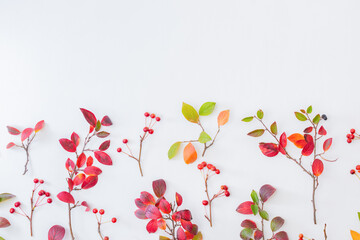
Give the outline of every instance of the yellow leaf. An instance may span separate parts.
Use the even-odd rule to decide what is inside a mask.
[[[352,230],[350,230],[351,235],[353,240],[360,240],[360,234],[359,233]]]
[[[225,110],[219,113],[217,121],[218,121],[218,126],[220,126],[224,125],[228,122],[229,118],[230,110]]]
[[[184,162],[187,164],[190,164],[196,161],[197,159],[197,153],[192,143],[188,143],[185,147],[183,153]]]

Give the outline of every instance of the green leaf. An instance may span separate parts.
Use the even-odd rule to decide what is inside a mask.
[[[312,112],[312,106],[311,105],[307,108],[306,112],[309,114],[313,113]]]
[[[307,119],[305,115],[299,112],[295,112],[295,115],[298,120],[302,121],[306,121]]]
[[[271,132],[275,135],[277,135],[278,131],[277,128],[277,124],[275,121],[270,127]]]
[[[200,143],[204,143],[208,142],[212,140],[210,136],[205,132],[204,131],[202,132],[201,133],[198,140],[199,140]]]
[[[0,196],[0,202],[3,202],[10,199],[15,197],[15,195],[8,193],[1,193]]]
[[[253,229],[249,228],[245,228],[240,232],[240,236],[243,240],[247,240],[251,239],[251,238],[253,234]]]
[[[199,232],[194,236],[193,240],[203,240],[203,236],[201,232]]]
[[[313,118],[313,122],[314,124],[318,124],[319,123],[321,118],[319,114],[318,114]]]
[[[248,117],[246,117],[242,119],[242,121],[247,122],[251,122],[252,121],[254,117],[252,116]]]
[[[214,102],[208,102],[204,103],[200,108],[199,111],[199,115],[204,116],[210,115],[213,111],[215,107],[216,103]]]
[[[4,238],[0,237],[0,240],[6,240]]]
[[[264,129],[259,129],[255,130],[251,132],[248,133],[249,136],[255,137],[259,137],[263,135],[265,131]]]
[[[267,212],[264,210],[260,210],[259,215],[260,213],[261,218],[263,218],[263,219],[268,221],[269,220],[269,216]]]
[[[199,116],[195,108],[188,104],[184,103],[183,102],[182,109],[182,113],[187,120],[193,123],[198,123],[199,119]]]
[[[358,212],[358,217],[360,221],[360,212]]]
[[[272,232],[276,232],[277,231],[283,226],[284,222],[285,222],[283,218],[279,217],[274,217],[276,218],[273,218],[270,224],[270,229],[271,227]]]
[[[261,109],[257,111],[257,116],[259,119],[263,119],[264,114],[262,110]]]
[[[168,152],[168,158],[171,159],[176,156],[176,155],[178,152],[181,145],[181,142],[177,142],[173,144],[170,148]]]
[[[257,204],[255,203],[256,204],[252,204],[251,207],[252,211],[254,215],[257,215],[259,209]]]
[[[100,130],[101,126],[101,122],[98,120],[96,124],[95,129],[96,132]]]
[[[252,190],[251,195],[251,197],[254,203],[258,204],[259,202],[259,200],[257,192],[254,190]]]

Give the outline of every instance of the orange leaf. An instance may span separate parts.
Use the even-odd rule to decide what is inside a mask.
[[[225,110],[219,113],[217,121],[218,121],[218,126],[222,126],[224,125],[228,122],[229,118],[230,110]]]
[[[295,133],[291,135],[288,138],[288,140],[292,142],[295,146],[299,148],[303,148],[307,143],[305,140],[304,136],[298,133]]]
[[[192,143],[188,143],[185,147],[183,153],[184,162],[187,164],[190,164],[196,161],[197,159],[197,153]]]
[[[350,230],[351,236],[353,240],[360,240],[360,234],[359,233],[352,230]]]

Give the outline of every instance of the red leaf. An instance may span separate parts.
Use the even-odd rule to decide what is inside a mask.
[[[68,139],[63,138],[59,140],[59,141],[61,145],[66,151],[71,152],[76,152],[76,146],[72,141]]]
[[[86,155],[83,153],[81,153],[77,160],[77,163],[76,164],[78,168],[80,168],[85,164],[86,160]]]
[[[176,202],[177,206],[181,206],[183,202],[183,200],[182,196],[178,193],[176,193]]]
[[[279,152],[278,145],[277,145],[273,143],[260,143],[259,145],[260,149],[264,155],[268,157],[272,157],[276,156]]]
[[[153,186],[153,190],[155,194],[158,198],[162,197],[165,193],[166,189],[166,184],[164,180],[162,179],[158,179],[160,180],[153,181],[152,186]]]
[[[276,240],[289,240],[287,233],[283,231],[276,233],[274,237],[275,239]]]
[[[189,232],[193,235],[196,235],[198,232],[198,226],[196,224],[192,224],[192,230]]]
[[[171,208],[170,204],[166,199],[162,198],[160,201],[159,206],[158,206],[161,211],[166,214],[169,214],[171,212]]]
[[[159,219],[157,222],[158,227],[163,230],[167,229],[166,228],[166,221],[163,219]]]
[[[83,108],[80,108],[80,109],[82,112],[86,120],[91,126],[95,127],[96,125],[97,120],[94,114],[91,112]]]
[[[95,158],[101,163],[105,165],[112,165],[112,161],[110,156],[106,153],[101,151],[95,151],[94,154]]]
[[[6,148],[9,149],[13,147],[14,145],[15,147],[15,143],[11,142],[7,144]]]
[[[104,116],[102,120],[101,121],[101,125],[106,126],[111,126],[113,124],[111,120],[108,116]]]
[[[64,238],[65,234],[65,228],[59,225],[55,225],[49,229],[48,236],[48,240],[62,240]]]
[[[322,173],[324,169],[324,166],[322,161],[318,159],[315,159],[312,165],[312,170],[314,175],[316,176],[320,176]]]
[[[84,201],[80,204],[86,208],[85,212],[86,210],[86,212],[90,211],[90,207],[86,201]]]
[[[162,218],[162,214],[160,212],[158,208],[153,205],[148,205],[146,209],[145,210],[145,216],[150,219],[157,219]]]
[[[5,218],[4,217],[0,217],[0,228],[5,228],[10,226],[11,225],[9,221]]]
[[[34,129],[32,128],[28,128],[24,129],[21,135],[21,141],[23,141],[30,137],[30,136],[34,131]]]
[[[307,127],[304,131],[304,133],[308,133],[312,132],[313,128],[314,127]]]
[[[295,133],[291,135],[288,138],[288,140],[292,142],[295,146],[299,148],[303,148],[306,144],[306,142],[303,135],[302,135],[298,133]]]
[[[143,191],[142,193],[141,191],[140,198],[141,200],[144,204],[149,205],[149,204],[153,205],[155,204],[155,200],[153,196],[149,193],[145,191]]]
[[[73,143],[74,143],[76,147],[78,146],[80,142],[80,138],[78,134],[74,132],[73,132],[71,136],[71,139]]]
[[[38,122],[35,126],[35,133],[36,133],[41,130],[44,126],[45,123],[44,120],[42,120]]]
[[[87,159],[86,165],[88,166],[92,166],[93,164],[93,159],[90,155]]]
[[[72,180],[73,179],[67,178],[68,188],[69,186],[69,191],[72,191],[74,186],[74,184]]]
[[[88,176],[84,181],[81,188],[84,189],[88,189],[93,187],[97,184],[98,180],[98,177],[96,176]]]
[[[251,207],[251,205],[255,204],[254,203],[250,201],[247,201],[242,203],[237,207],[236,211],[242,214],[253,214]]]
[[[155,219],[151,220],[150,220],[147,225],[146,228],[149,233],[155,233],[157,231],[158,227],[157,220]]]
[[[330,138],[326,140],[323,144],[323,148],[324,152],[328,151],[332,144],[332,138]]]
[[[110,145],[110,140],[106,140],[108,141],[104,141],[100,146],[99,149],[100,151],[104,151],[108,149]]]
[[[326,135],[327,133],[327,132],[323,126],[321,126],[318,132],[319,135]]]
[[[304,147],[302,150],[302,155],[306,156],[310,156],[313,152],[315,146],[313,142],[308,142]]]
[[[178,213],[180,212],[176,212],[172,215],[172,219],[175,221],[180,221],[181,219],[181,214]]]
[[[287,137],[285,132],[283,133],[282,133],[279,140],[280,144],[279,146],[279,150],[282,154],[286,155],[285,147],[287,146]]]
[[[135,202],[136,206],[140,209],[144,209],[142,210],[146,209],[147,205],[142,202],[140,198],[136,198],[138,199],[135,199]]]
[[[241,227],[246,228],[256,229],[257,227],[256,223],[254,221],[248,219],[244,220],[241,224]]]
[[[137,209],[135,212],[135,216],[140,219],[147,219],[146,215],[145,214],[145,210],[141,209]]]
[[[263,202],[265,202],[275,193],[276,189],[272,186],[268,184],[266,184],[262,186],[259,191],[260,198],[261,198]]]
[[[260,240],[263,236],[263,232],[259,230],[256,230],[254,234],[254,239],[256,240]]]
[[[179,227],[177,231],[177,239],[180,240],[186,240],[186,235],[183,229]]]
[[[59,200],[66,203],[70,203],[75,204],[75,201],[72,195],[69,193],[65,191],[61,192],[57,195],[57,196]]]
[[[86,177],[85,174],[81,173],[77,174],[79,175],[76,175],[73,181],[73,183],[75,186],[79,185],[83,183]]]
[[[102,171],[100,168],[93,166],[88,166],[90,167],[86,167],[84,170],[84,173],[88,175],[95,176],[99,175],[103,172]]]
[[[69,158],[68,158],[65,164],[66,169],[71,172],[74,171],[75,167],[75,163]]]
[[[22,132],[17,129],[13,127],[9,126],[7,126],[8,132],[12,135],[18,135]]]
[[[181,219],[188,221],[191,221],[192,219],[192,215],[190,211],[188,210],[182,210],[177,212],[179,213],[177,214],[180,214]]]
[[[189,221],[181,220],[181,225],[186,231],[191,232],[193,228],[193,224]]]
[[[304,138],[307,143],[314,143],[313,137],[309,134],[304,134]]]

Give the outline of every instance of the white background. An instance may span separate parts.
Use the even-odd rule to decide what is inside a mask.
[[[282,216],[286,221],[284,228],[294,240],[300,232],[318,240],[323,238],[322,230],[324,223],[328,224],[328,240],[350,239],[349,229],[360,230],[356,212],[360,210],[358,198],[360,194],[359,181],[348,173],[358,162],[359,143],[347,145],[345,136],[351,127],[360,128],[359,91],[360,35],[358,30],[360,2],[356,1],[262,1],[258,0],[198,1],[18,1],[4,0],[0,2],[0,146],[0,166],[1,192],[13,192],[27,209],[33,177],[46,179],[46,188],[54,195],[66,188],[64,162],[71,155],[62,149],[57,140],[77,131],[83,138],[88,128],[78,107],[88,108],[100,117],[107,113],[113,121],[110,152],[115,166],[105,167],[96,188],[79,193],[75,198],[88,201],[92,206],[106,209],[108,217],[119,217],[118,223],[105,226],[103,230],[112,239],[158,239],[158,234],[149,235],[145,229],[146,221],[137,219],[133,213],[136,208],[133,200],[144,190],[151,191],[151,181],[164,177],[168,186],[167,198],[172,200],[175,190],[184,196],[184,207],[192,210],[194,221],[203,233],[206,240],[239,239],[240,223],[245,217],[234,211],[241,202],[250,200],[250,191],[268,182],[279,190],[266,205],[270,216]],[[292,112],[311,104],[315,112],[326,113],[329,118],[325,125],[330,136],[334,137],[333,147],[327,156],[340,159],[335,163],[326,163],[317,196],[319,225],[314,226],[312,221],[311,180],[293,163],[283,157],[267,158],[258,150],[258,142],[271,139],[265,136],[260,139],[249,138],[245,133],[260,126],[254,122],[247,124],[239,121],[262,107],[265,113],[265,121],[269,124],[276,119],[280,131],[294,132],[304,130],[305,124],[296,120]],[[204,198],[203,183],[195,164],[186,166],[180,156],[170,161],[166,158],[168,149],[174,141],[197,138],[199,128],[186,121],[181,114],[181,103],[184,101],[198,108],[205,100],[218,102],[214,115],[203,119],[211,135],[216,131],[216,116],[221,110],[231,109],[230,121],[223,129],[213,147],[208,150],[205,160],[214,163],[222,173],[210,181],[213,191],[223,183],[229,186],[232,197],[218,199],[214,206],[214,227],[210,228],[204,218],[201,202]],[[125,136],[135,146],[143,126],[143,114],[146,110],[157,113],[164,119],[155,127],[155,134],[144,143],[144,179],[139,176],[136,162],[115,151]],[[32,144],[30,173],[25,176],[21,175],[25,158],[23,151],[5,149],[6,143],[16,139],[7,133],[6,124],[21,128],[32,126],[43,118],[47,125]],[[67,230],[65,239],[70,239],[68,231],[66,205],[55,199],[53,204],[37,210],[34,222],[34,239],[47,239],[47,231],[54,224],[64,225]],[[2,204],[0,213],[12,222],[11,228],[1,230],[1,235],[9,240],[30,239],[26,219],[7,213],[14,201]],[[95,217],[78,209],[74,211],[74,228],[77,239],[98,239]],[[296,155],[298,149],[290,148]]]

